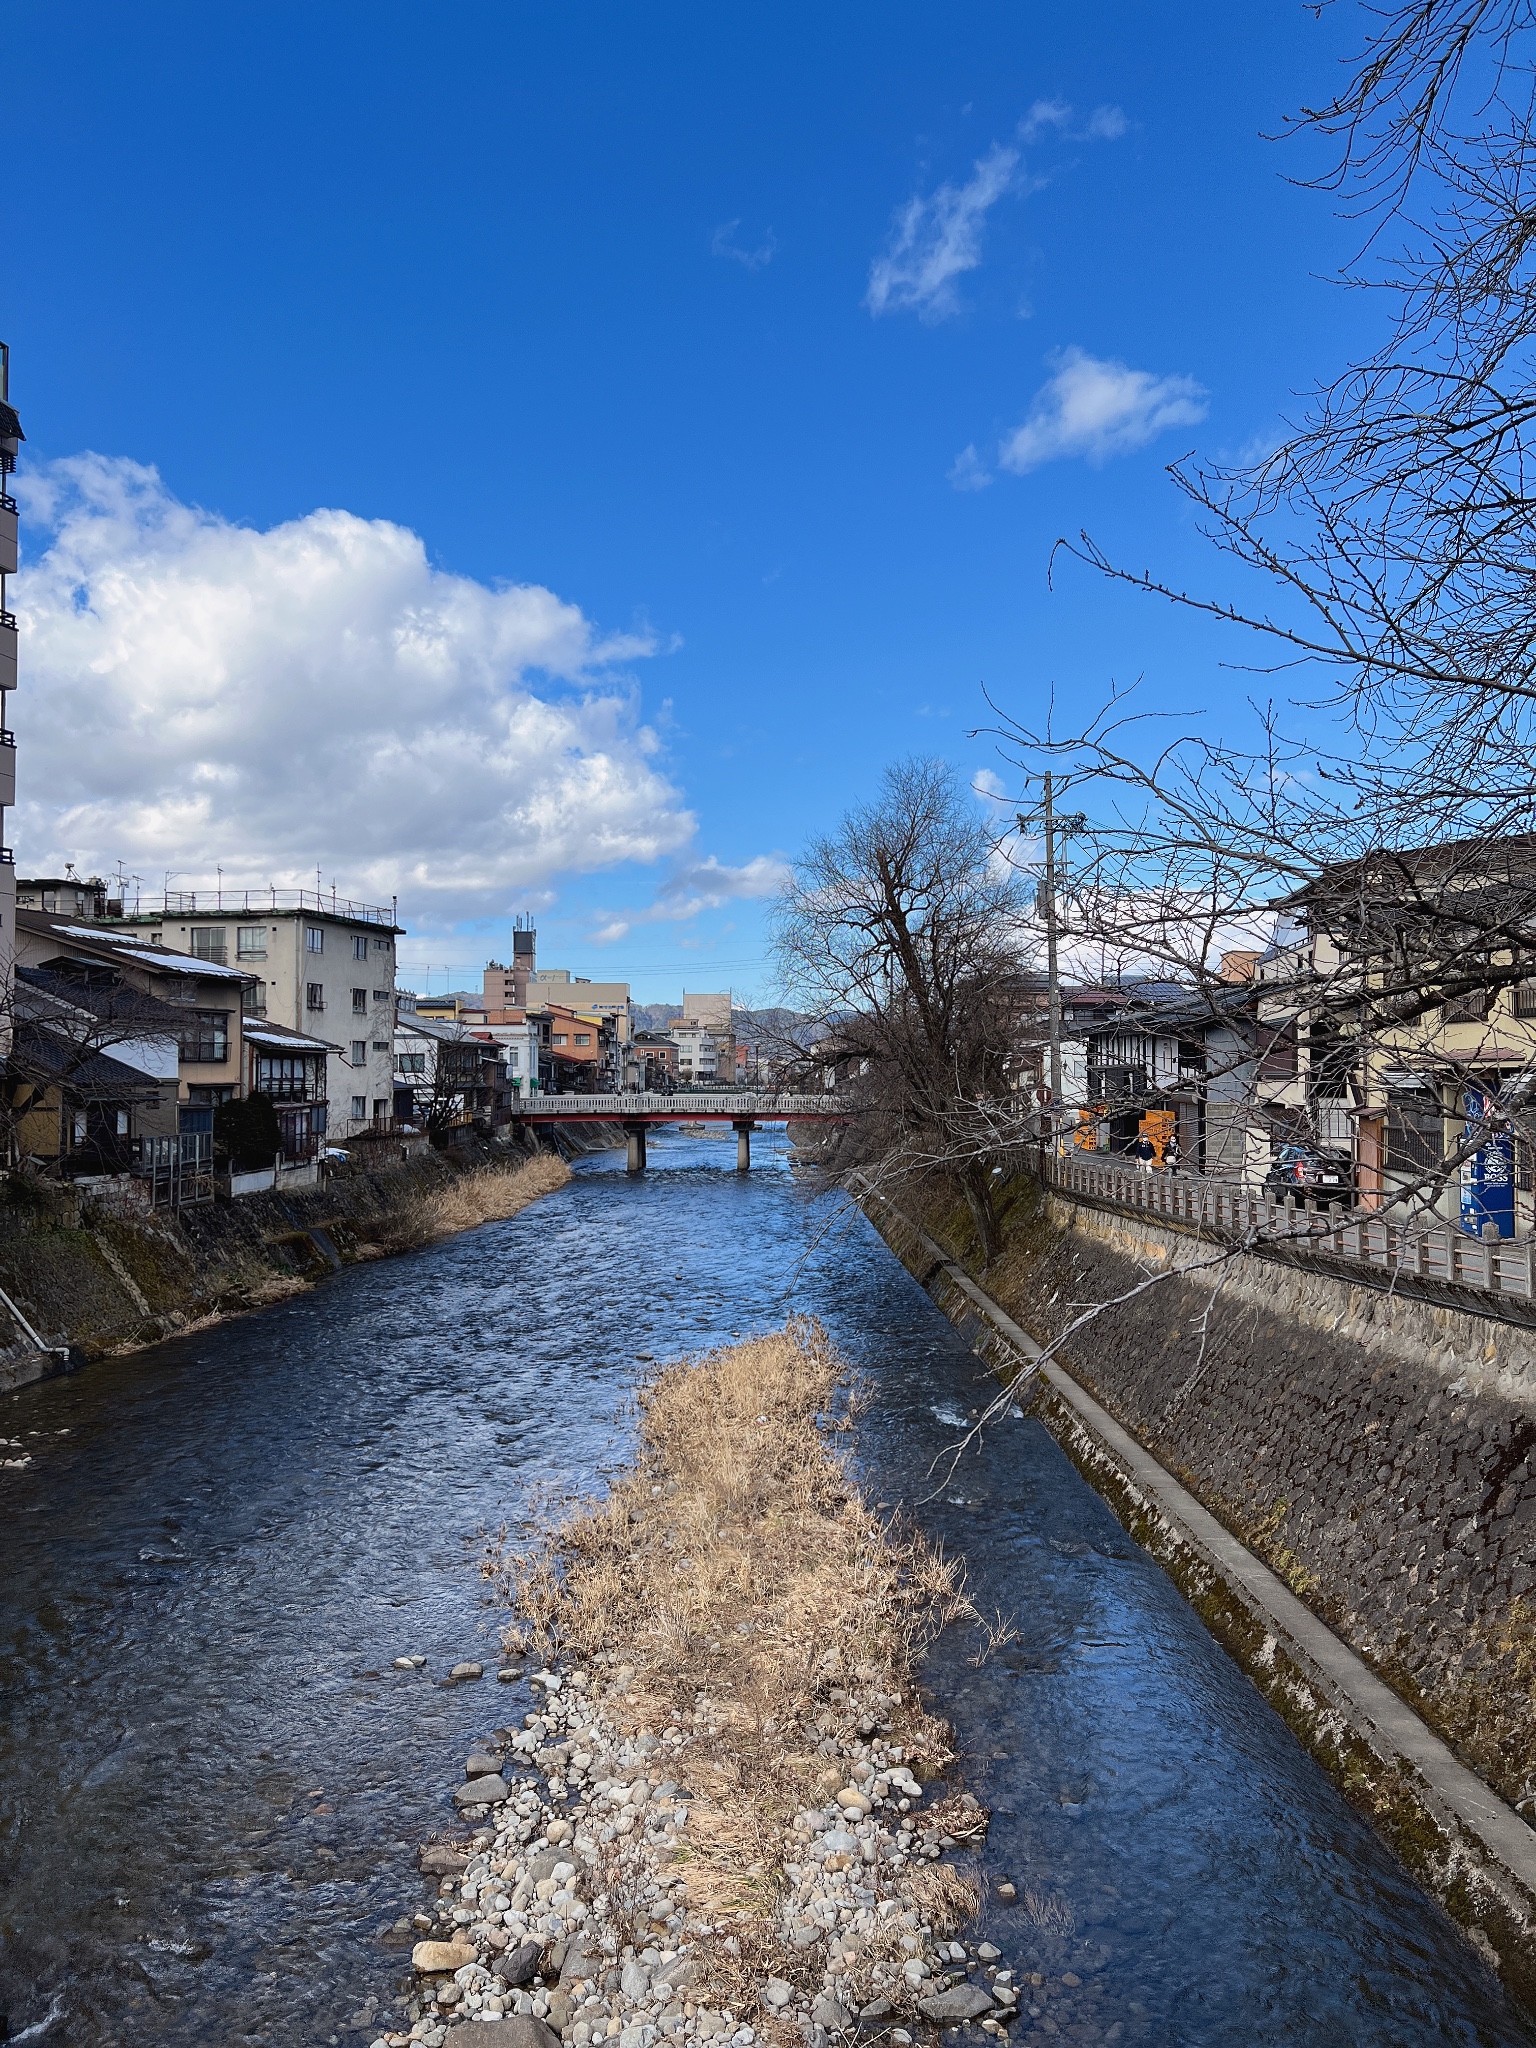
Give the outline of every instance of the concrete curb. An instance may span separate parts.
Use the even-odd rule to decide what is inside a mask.
[[[1134,1537],[1166,1568],[1201,1618],[1352,1800],[1369,1814],[1417,1877],[1443,1902],[1526,2005],[1536,2009],[1536,1833],[1352,1650],[1053,1359],[1042,1363],[1042,1348],[922,1229],[892,1207],[888,1209],[918,1259],[882,1228],[888,1244],[992,1364],[1035,1380],[1034,1394],[1021,1388],[1021,1407],[1035,1412]]]

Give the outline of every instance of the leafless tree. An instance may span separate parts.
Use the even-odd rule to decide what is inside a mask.
[[[1411,1064],[1439,1023],[1510,1013],[1536,962],[1536,363],[1536,100],[1533,96],[1536,12],[1527,0],[1381,0],[1339,92],[1291,122],[1292,141],[1329,152],[1315,183],[1360,225],[1360,252],[1341,283],[1373,295],[1387,315],[1380,345],[1312,393],[1274,452],[1256,462],[1229,466],[1186,459],[1171,472],[1220,552],[1268,584],[1263,601],[1198,592],[1116,562],[1086,533],[1059,546],[1108,576],[1221,620],[1249,634],[1253,668],[1313,674],[1309,705],[1261,710],[1255,747],[1138,719],[1123,696],[1097,722],[1065,739],[1030,721],[999,720],[1005,748],[1025,774],[1046,763],[1096,818],[1063,913],[1082,948],[1108,947],[1204,990],[1219,985],[1221,953],[1242,945],[1271,951],[1269,1008],[1354,1074]],[[1499,1110],[1529,1140],[1531,1076],[1506,1056]],[[1448,1089],[1486,1082],[1486,1062],[1458,1063],[1436,1039]],[[1423,1177],[1429,1204],[1480,1134],[1470,1126],[1464,1143]]]
[[[810,844],[777,906],[776,944],[785,990],[817,1034],[816,1063],[836,1066],[854,1114],[851,1123],[832,1134],[819,1160],[823,1175],[847,1184],[853,1175],[887,1189],[918,1173],[947,1170],[960,1186],[987,1258],[996,1255],[999,1229],[989,1184],[998,1131],[1018,1138],[1009,1063],[1016,1043],[1022,980],[1031,949],[1023,912],[1028,892],[1019,876],[1000,860],[974,800],[942,761],[908,760],[887,769],[876,799],[849,812],[835,832]]]

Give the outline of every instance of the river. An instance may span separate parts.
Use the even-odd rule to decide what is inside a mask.
[[[927,1676],[969,1759],[969,1782],[995,1811],[984,1866],[1018,1885],[1020,1903],[985,1905],[982,1925],[1010,1962],[1048,1977],[1013,2042],[1393,2045],[1530,2042],[1495,1978],[1310,1760],[1035,1422],[1004,1422],[932,1501],[929,1466],[985,1395],[976,1359],[861,1219],[836,1221],[794,1186],[782,1147],[759,1135],[752,1174],[736,1176],[733,1145],[677,1133],[652,1142],[650,1173],[631,1181],[619,1153],[585,1161],[569,1187],[520,1214],[418,1253],[349,1269],[294,1301],[11,1396],[0,1421],[32,1463],[0,1473],[5,1540],[0,1637],[0,2037],[72,2048],[371,2042],[408,1978],[408,1936],[389,1931],[423,1901],[414,1845],[451,1815],[447,1798],[471,1741],[527,1710],[523,1689],[493,1682],[496,1627],[476,1566],[486,1531],[524,1531],[561,1496],[596,1486],[628,1442],[623,1398],[645,1362],[774,1325],[793,1309],[819,1314],[874,1390],[856,1447],[872,1491],[907,1504],[966,1559],[981,1604],[1014,1620],[1020,1635],[977,1668],[967,1642],[940,1643]],[[486,1679],[449,1687],[447,1669],[483,1657]],[[421,1674],[391,1668],[405,1654],[428,1657]]]

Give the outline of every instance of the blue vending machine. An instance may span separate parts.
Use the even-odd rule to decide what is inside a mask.
[[[1463,1161],[1460,1170],[1460,1201],[1461,1227],[1470,1235],[1480,1235],[1486,1222],[1496,1223],[1501,1238],[1513,1237],[1515,1224],[1515,1169],[1513,1133],[1494,1096],[1470,1086],[1463,1091],[1467,1141],[1483,1136],[1480,1148]]]

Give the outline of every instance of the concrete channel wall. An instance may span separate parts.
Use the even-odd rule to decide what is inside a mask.
[[[355,1165],[310,1187],[268,1189],[248,1196],[153,1214],[122,1214],[70,1185],[6,1183],[0,1193],[0,1393],[17,1389],[107,1353],[137,1348],[213,1318],[280,1300],[344,1265],[415,1247],[431,1235],[431,1204],[464,1173],[483,1166],[515,1168],[537,1150],[531,1143],[512,1150],[474,1146],[452,1156],[434,1151],[370,1168]],[[596,1149],[603,1140],[589,1134],[582,1149]],[[31,1342],[23,1323],[48,1349]]]
[[[939,1196],[914,1219],[871,1202],[869,1214],[899,1255],[1048,1428],[1137,1539],[1165,1565],[1215,1635],[1532,2009],[1536,2011],[1536,1835],[1521,1813],[1536,1783],[1536,1339],[1527,1327],[1398,1297],[1353,1279],[1244,1254],[1219,1259],[1199,1237],[1038,1190],[1014,1189],[1004,1255],[983,1273],[967,1252],[963,1211]],[[1087,1305],[1117,1301],[1047,1353]]]

